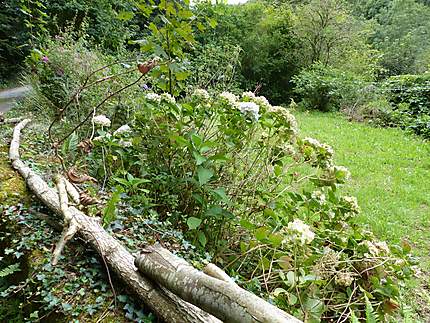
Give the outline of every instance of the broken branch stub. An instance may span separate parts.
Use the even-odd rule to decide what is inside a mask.
[[[285,323],[299,323],[301,321],[258,297],[252,293],[241,288],[223,275],[217,274],[220,278],[215,278],[204,273],[194,268],[184,260],[174,255],[169,251],[159,245],[154,245],[145,248],[141,254],[136,257],[135,264],[142,273],[182,298],[187,301],[214,315],[225,322],[229,322],[246,323],[250,322]]]

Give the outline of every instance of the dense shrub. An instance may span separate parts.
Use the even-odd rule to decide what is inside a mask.
[[[364,77],[355,74],[351,72],[317,63],[308,68],[301,71],[298,75],[293,78],[295,85],[294,91],[302,101],[303,106],[307,109],[316,109],[322,111],[338,110],[361,104],[372,91],[370,88],[367,94],[365,89],[372,85]]]
[[[179,229],[197,246],[207,251],[216,262],[226,268],[242,284],[254,292],[270,298],[280,306],[300,318],[315,320],[350,316],[352,311],[359,317],[365,317],[365,304],[382,316],[396,308],[402,282],[410,273],[407,247],[389,246],[354,222],[359,210],[356,199],[340,193],[340,186],[349,180],[348,169],[334,164],[332,148],[311,138],[301,138],[298,133],[296,121],[287,109],[270,105],[266,99],[245,91],[240,98],[229,92],[213,95],[203,90],[197,90],[182,102],[178,102],[168,94],[149,93],[135,98],[136,105],[132,119],[120,128],[109,130],[110,123],[102,116],[95,119],[98,124],[98,137],[93,140],[95,146],[89,157],[89,167],[98,178],[108,177],[117,203],[123,191],[122,200],[150,215],[152,220],[168,222]],[[105,214],[105,224],[115,223],[115,213],[111,210]]]
[[[430,138],[430,73],[427,73],[419,75],[405,75],[390,77],[385,83],[386,90],[389,96],[389,99],[393,107],[390,113],[392,123],[412,131],[427,138]]]

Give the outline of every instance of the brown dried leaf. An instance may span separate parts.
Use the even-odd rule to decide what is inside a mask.
[[[151,60],[151,61],[140,64],[138,64],[138,69],[140,72],[141,73],[145,75],[146,74],[159,63],[155,60]]]
[[[76,146],[79,148],[85,153],[90,153],[93,147],[92,141],[90,139],[86,139],[82,141]]]
[[[97,180],[94,178],[90,176],[85,174],[81,175],[77,174],[75,169],[72,166],[67,172],[67,176],[69,180],[73,183],[78,184],[90,181],[96,183],[97,183]]]
[[[80,195],[80,203],[85,206],[91,205],[98,204],[98,200],[95,198],[91,196],[87,193],[85,192],[81,192]]]

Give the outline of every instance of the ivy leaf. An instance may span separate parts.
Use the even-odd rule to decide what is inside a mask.
[[[187,219],[187,224],[190,230],[197,229],[200,225],[202,221],[201,219],[195,217],[191,217]]]
[[[134,13],[130,11],[120,11],[117,16],[117,20],[118,19],[122,21],[127,21],[131,20],[134,16]]]
[[[199,231],[197,235],[198,237],[198,239],[200,243],[204,248],[207,242],[207,239],[204,233],[200,231]]]
[[[198,178],[200,185],[204,185],[209,182],[209,181],[213,176],[213,172],[209,169],[201,167],[200,166],[197,170]]]

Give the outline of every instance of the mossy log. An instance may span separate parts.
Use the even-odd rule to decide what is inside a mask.
[[[134,264],[135,259],[120,242],[108,234],[99,223],[98,219],[89,217],[79,210],[74,207],[69,207],[68,210],[78,226],[77,233],[85,241],[93,247],[105,260],[108,265],[129,288],[162,320],[168,322],[220,322],[218,319],[181,299],[174,294],[152,282],[138,271]],[[25,119],[15,126],[13,137],[10,147],[9,155],[13,168],[18,171],[25,180],[29,189],[50,209],[62,218],[64,217],[60,205],[59,197],[56,191],[49,187],[47,183],[38,175],[28,167],[24,163],[20,158],[19,150],[20,142],[20,135],[22,130],[31,120]]]

